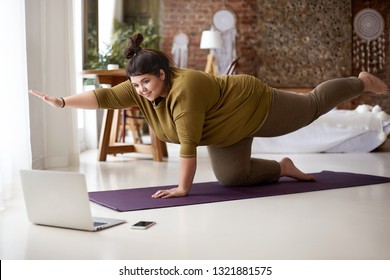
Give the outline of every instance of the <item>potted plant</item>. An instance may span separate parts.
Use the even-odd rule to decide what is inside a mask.
[[[159,45],[160,35],[156,34],[157,27],[154,23],[152,19],[149,19],[148,24],[144,25],[138,22],[131,24],[120,22],[114,18],[112,41],[111,45],[107,45],[106,49],[100,52],[98,51],[96,47],[88,50],[88,59],[89,63],[84,67],[91,69],[107,69],[107,64],[116,64],[120,68],[124,68],[127,62],[124,53],[128,43],[129,38],[136,33],[140,33],[144,35],[143,47],[148,48],[153,48],[158,49]],[[89,40],[96,42],[96,33],[91,32]]]

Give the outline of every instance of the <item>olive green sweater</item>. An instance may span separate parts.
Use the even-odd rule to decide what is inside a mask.
[[[148,123],[153,129],[158,137],[163,141],[180,144],[180,156],[185,157],[196,157],[196,147],[200,145],[208,145],[223,147],[231,145],[252,134],[259,129],[268,114],[271,102],[272,91],[270,87],[254,77],[246,75],[235,75],[219,77],[215,77],[200,71],[186,69],[172,68],[172,86],[166,98],[156,106],[145,98],[137,94],[130,81],[124,82],[112,88],[97,89],[95,92],[100,108],[111,109],[121,109],[136,105],[140,108]]]

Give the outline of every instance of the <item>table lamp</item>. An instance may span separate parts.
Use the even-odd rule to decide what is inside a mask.
[[[206,30],[202,32],[200,47],[202,49],[209,49],[210,51],[207,57],[207,61],[205,69],[205,72],[208,73],[215,75],[218,75],[218,68],[216,62],[215,49],[220,48],[221,46],[222,41],[220,32],[213,29],[209,30]]]

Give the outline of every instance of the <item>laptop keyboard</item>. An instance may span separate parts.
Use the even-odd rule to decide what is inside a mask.
[[[94,222],[94,227],[97,227],[108,224],[104,222]]]

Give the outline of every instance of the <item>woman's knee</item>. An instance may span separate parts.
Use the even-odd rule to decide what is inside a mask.
[[[238,166],[230,169],[228,168],[214,170],[214,173],[217,179],[222,186],[244,186],[262,183],[278,182],[281,172],[281,167],[278,161],[265,159],[256,158],[252,158],[249,164]]]
[[[215,174],[216,177],[219,183],[223,186],[227,187],[245,185],[246,183],[246,177],[248,176],[243,176],[243,174],[242,173],[234,172],[227,172],[223,174]]]

